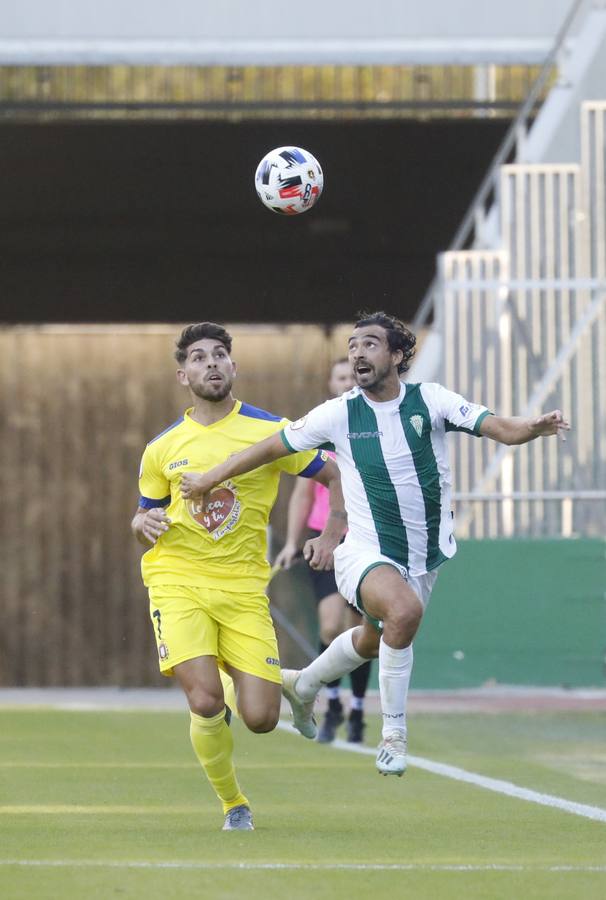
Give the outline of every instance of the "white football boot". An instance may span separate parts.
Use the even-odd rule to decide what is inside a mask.
[[[376,767],[380,774],[385,775],[396,775],[401,777],[406,770],[406,753],[407,747],[406,732],[403,730],[398,730],[384,738],[379,745],[376,760]]]
[[[250,808],[245,803],[232,808],[227,812],[222,830],[254,830],[254,825]]]
[[[300,674],[299,670],[281,669],[282,681],[282,692],[284,696],[289,702],[291,707],[294,727],[305,737],[312,740],[316,738],[318,731],[316,721],[313,714],[313,710],[316,697],[308,701],[302,699],[296,692],[296,683]]]

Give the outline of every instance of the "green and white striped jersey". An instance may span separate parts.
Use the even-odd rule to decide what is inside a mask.
[[[474,404],[436,383],[403,384],[398,399],[385,402],[373,402],[357,387],[338,398],[327,401],[284,429],[281,435],[286,447],[292,452],[333,445],[340,471],[349,527],[348,540],[366,548],[371,547],[402,565],[414,576],[433,570],[456,552],[451,509],[451,483],[446,432],[454,430],[478,436],[480,424],[489,412],[486,407]]]

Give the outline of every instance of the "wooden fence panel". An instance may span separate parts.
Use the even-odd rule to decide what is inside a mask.
[[[177,418],[188,403],[188,396],[176,382],[172,354],[179,326],[43,326],[0,329],[0,371],[2,406],[1,474],[4,511],[0,526],[0,555],[3,573],[0,600],[0,685],[67,685],[90,684],[145,685],[165,683],[158,674],[145,594],[139,575],[140,550],[131,537],[129,523],[137,504],[137,473],[144,444]],[[324,399],[330,360],[346,350],[346,339],[336,349],[334,335],[317,326],[234,326],[229,328],[234,338],[233,356],[239,365],[235,396],[280,414],[296,417]],[[278,530],[282,529],[288,491],[280,491],[276,520]]]

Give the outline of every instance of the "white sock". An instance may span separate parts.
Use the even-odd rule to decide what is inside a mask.
[[[368,660],[358,654],[353,645],[352,636],[354,628],[344,632],[334,639],[327,649],[306,667],[301,672],[297,680],[296,687],[297,694],[304,700],[310,700],[314,698],[322,686],[330,683],[354,670]]]
[[[381,706],[383,718],[382,735],[384,739],[396,731],[406,730],[406,706],[413,661],[413,654],[412,645],[402,649],[390,648],[381,637],[379,649],[379,682]]]

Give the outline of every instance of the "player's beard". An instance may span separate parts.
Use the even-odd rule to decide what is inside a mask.
[[[388,366],[384,368],[371,367],[371,371],[367,374],[360,376],[354,368],[354,376],[356,383],[360,388],[374,392],[379,390],[390,375],[392,368]]]
[[[233,379],[225,379],[220,382],[215,384],[207,382],[190,386],[193,393],[200,399],[210,402],[219,402],[223,400],[230,394],[233,383]]]

